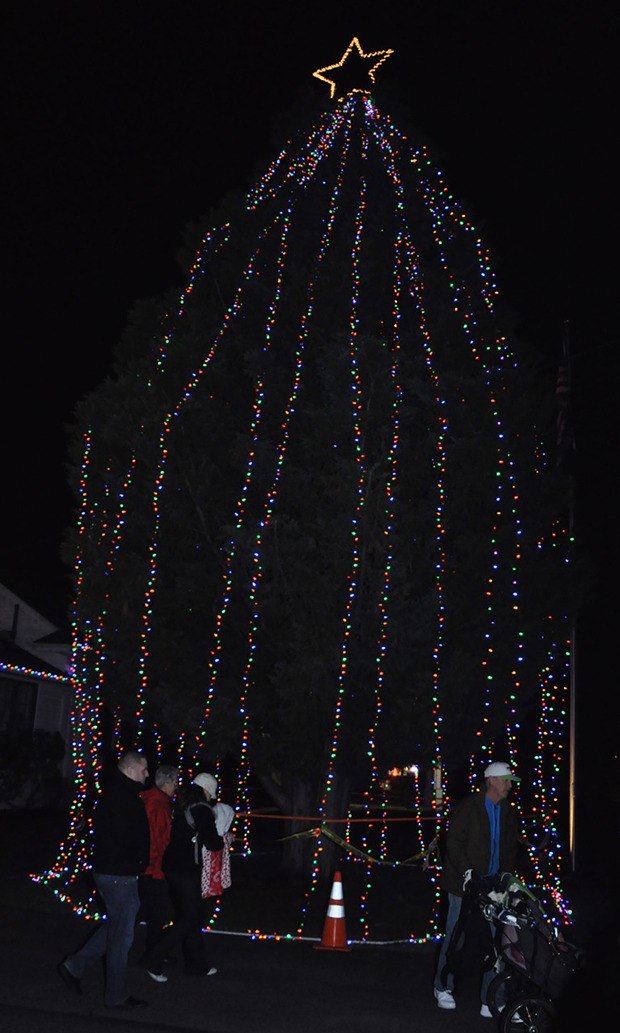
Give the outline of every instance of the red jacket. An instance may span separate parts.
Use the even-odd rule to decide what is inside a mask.
[[[170,840],[172,807],[171,800],[168,795],[155,785],[140,794],[147,814],[150,831],[150,853],[148,866],[144,873],[162,881],[165,877],[161,865],[163,854]]]

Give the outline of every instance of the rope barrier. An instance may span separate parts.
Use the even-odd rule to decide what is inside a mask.
[[[250,812],[236,812],[236,817],[242,817],[277,820],[320,822],[323,824],[346,823],[379,823],[384,824],[390,822],[415,822],[419,819],[415,817],[398,817],[390,818],[382,817],[372,818],[368,817],[364,818],[326,818],[322,816],[285,815],[277,814],[268,814],[252,811]],[[436,820],[434,816],[421,816],[421,820]]]
[[[353,823],[372,824],[376,823],[385,824],[403,822],[408,823],[422,821],[437,821],[437,815],[424,815],[408,817],[398,817],[328,818],[317,816],[267,814],[254,811],[248,812],[238,812],[237,816],[241,818],[272,820],[306,821],[314,823],[319,822],[322,829],[329,824],[348,824]],[[551,835],[550,829],[541,821],[542,832],[540,840],[537,842],[528,834],[519,837],[520,841],[536,852],[543,852],[548,845]],[[525,830],[526,834],[539,823],[525,823]],[[283,837],[286,839],[294,837]]]

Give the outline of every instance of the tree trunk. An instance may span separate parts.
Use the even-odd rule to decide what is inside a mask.
[[[284,823],[283,836],[292,836],[320,825],[317,801],[321,790],[315,783],[295,777],[287,785],[281,785],[264,772],[256,772],[263,786],[284,814],[291,816]],[[283,844],[282,870],[291,876],[308,878],[311,872],[315,841],[311,836],[285,840]],[[341,771],[335,771],[332,782],[332,788],[327,797],[324,818],[346,818],[350,800],[351,784],[350,776]],[[318,875],[321,882],[331,880],[344,855],[342,848],[323,835]],[[343,837],[344,823],[327,825],[339,836]]]
[[[282,837],[292,836],[305,831],[320,823],[306,820],[295,820],[295,815],[305,818],[317,816],[317,788],[309,781],[294,776],[289,782],[284,784],[276,780],[268,773],[259,769],[254,769],[262,785],[284,816],[293,816],[282,823]],[[308,873],[310,865],[314,840],[310,838],[302,837],[298,839],[289,839],[284,841],[281,864],[282,870],[289,875],[299,877]]]
[[[283,844],[282,869],[290,875],[297,876],[307,874],[311,860],[314,838],[302,837],[295,839],[289,839]],[[290,806],[289,814],[302,816],[306,818],[316,816],[316,790],[311,783],[295,778],[292,782],[290,788]],[[315,823],[305,820],[290,820],[285,823],[286,830],[284,834],[289,837],[313,827]]]
[[[343,771],[335,771],[332,782],[332,788],[327,797],[325,813],[325,818],[346,818],[350,800],[351,788],[351,777]],[[319,857],[319,878],[325,881],[332,879],[333,875],[346,855],[345,850],[330,839],[324,836],[322,840],[323,849]],[[344,822],[333,823],[328,824],[328,828],[340,837],[344,839]]]

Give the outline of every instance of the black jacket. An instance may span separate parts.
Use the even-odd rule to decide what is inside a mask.
[[[201,790],[197,786],[195,794],[193,785],[176,806],[173,815],[170,841],[163,857],[162,867],[165,874],[188,874],[200,872],[202,864],[201,846],[213,851],[222,850],[224,844],[216,829],[214,815]]]
[[[94,873],[117,875],[138,875],[146,870],[149,859],[150,836],[147,815],[140,796],[143,786],[115,769],[105,784],[95,807],[93,827],[94,831],[93,868]]]

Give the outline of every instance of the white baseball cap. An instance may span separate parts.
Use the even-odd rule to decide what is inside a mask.
[[[516,782],[522,781],[519,777],[512,773],[508,764],[504,762],[493,762],[485,769],[484,776],[485,778],[494,777],[506,778]]]

